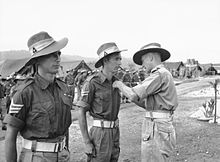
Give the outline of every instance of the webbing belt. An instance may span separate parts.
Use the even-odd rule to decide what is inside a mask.
[[[34,153],[34,151],[45,152],[58,152],[62,151],[65,147],[65,137],[61,142],[51,143],[44,142],[40,142],[24,139],[22,141],[22,146],[23,148],[32,150]]]

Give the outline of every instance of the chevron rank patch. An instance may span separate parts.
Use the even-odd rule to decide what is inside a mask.
[[[9,110],[10,115],[12,113],[13,114],[17,114],[21,109],[24,105],[20,104],[16,104],[12,101],[14,100],[12,98],[11,104]]]
[[[90,91],[82,90],[81,94],[82,98],[83,96],[87,96],[89,92]]]

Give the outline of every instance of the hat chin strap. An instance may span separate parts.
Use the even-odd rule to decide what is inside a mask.
[[[36,53],[47,47],[56,41],[52,38],[50,38],[48,39],[42,40],[36,43],[29,47],[29,52],[30,52],[32,56]]]
[[[109,54],[112,53],[119,51],[118,47],[117,46],[113,46],[111,47],[106,49],[99,54],[99,59],[100,59]]]

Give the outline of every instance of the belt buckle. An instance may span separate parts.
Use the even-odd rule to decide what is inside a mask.
[[[62,151],[65,146],[65,141],[61,141],[61,142],[56,143],[55,148],[55,153],[57,151],[58,152]],[[56,148],[57,148],[57,149],[56,150]]]

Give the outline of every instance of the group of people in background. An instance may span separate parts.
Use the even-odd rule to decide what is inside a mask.
[[[11,97],[13,96],[15,87],[16,87],[22,83],[27,77],[30,77],[23,74],[14,73],[9,76],[5,78],[0,77],[0,102],[5,99],[5,104],[1,104],[0,105],[0,119],[3,120],[3,110],[5,109],[7,114],[11,101]],[[77,70],[73,69],[70,69],[66,70],[66,76],[61,79],[66,83],[70,90],[70,95],[75,95],[75,99],[72,100],[72,102],[76,102],[80,99],[81,95],[81,90],[86,79],[92,75],[93,75],[97,74],[99,70],[95,70],[91,71],[84,68],[82,68]],[[114,75],[126,85],[130,87],[133,87],[141,83],[146,77],[146,72],[141,68],[138,70],[129,71],[127,68],[118,67],[120,68],[117,71]],[[121,103],[128,103],[130,102],[127,97],[125,97],[122,93]],[[2,129],[6,131],[6,127],[3,123]],[[1,106],[5,105],[5,107]]]
[[[65,82],[71,90],[72,95],[74,93],[76,94],[75,98],[73,102],[75,102],[79,100],[81,96],[81,90],[86,79],[92,75],[97,74],[99,70],[95,70],[91,71],[84,68],[82,68],[77,70],[73,69],[68,69],[66,72],[66,76],[63,78]],[[139,84],[145,79],[147,74],[146,74],[145,70],[141,68],[138,70],[129,70],[126,68],[119,67],[117,71],[116,71],[114,75],[120,80],[128,86],[131,87],[133,87]],[[122,97],[121,103],[128,103],[130,102],[127,97],[123,96]]]
[[[67,37],[57,41],[46,32],[39,32],[30,37],[27,44],[31,56],[24,66],[30,66],[33,68],[32,73],[25,78],[20,78],[16,74],[13,83],[6,94],[10,100],[8,108],[8,112],[4,118],[4,122],[7,129],[5,137],[5,157],[7,162],[13,162],[17,161],[17,137],[19,134],[22,138],[22,150],[19,157],[19,162],[70,162],[69,141],[69,127],[73,121],[71,111],[73,105],[79,107],[79,112],[78,119],[84,145],[84,152],[87,156],[87,161],[92,162],[117,162],[120,155],[120,139],[119,118],[118,116],[123,95],[126,101],[133,102],[138,106],[146,110],[142,129],[141,148],[141,161],[163,162],[170,161],[175,147],[175,130],[172,124],[173,114],[178,104],[176,91],[172,76],[162,63],[170,57],[170,53],[158,43],[151,43],[144,46],[133,55],[133,62],[145,68],[145,70],[131,72],[128,70],[123,71],[121,67],[122,53],[127,50],[120,50],[114,42],[105,43],[100,46],[97,51],[98,59],[95,65],[96,71],[90,72],[85,69],[81,69],[78,71],[68,70],[66,78],[58,78],[56,77],[60,67],[61,56],[61,51],[68,43]],[[92,116],[92,127],[88,130],[87,112]],[[77,98],[74,103],[75,93],[75,89],[77,89]]]

